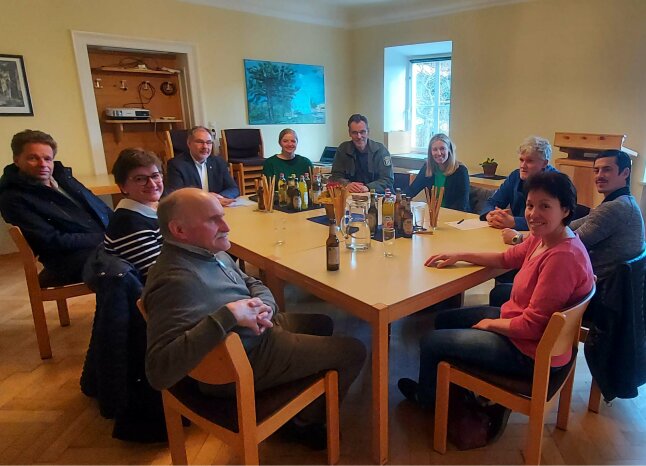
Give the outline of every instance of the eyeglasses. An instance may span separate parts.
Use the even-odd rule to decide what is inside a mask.
[[[153,181],[153,183],[157,183],[163,181],[163,173],[157,172],[150,175],[138,175],[128,178],[136,184],[141,186],[145,186],[148,182],[149,179]]]
[[[357,136],[366,136],[368,132],[367,130],[361,130],[359,131],[352,131],[351,130],[350,135],[354,137]]]

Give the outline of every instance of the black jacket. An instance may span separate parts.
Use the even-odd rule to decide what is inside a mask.
[[[136,301],[141,296],[142,286],[138,272],[130,263],[107,253],[101,244],[86,262],[84,280],[96,294],[96,309],[90,341],[80,381],[81,389],[84,394],[97,399],[102,417],[116,419],[112,437],[134,441],[165,440],[165,426],[160,393],[150,387],[145,375],[146,323],[136,307]]]
[[[646,289],[646,250],[637,258],[619,265],[616,272],[598,283],[597,291],[586,312],[586,317],[592,320],[584,349],[586,359],[592,375],[597,382],[605,400],[609,401],[615,398],[632,398],[638,395],[637,388],[646,382],[646,314],[644,306],[644,293]]]
[[[45,267],[52,269],[60,268],[60,263],[64,264],[67,256],[80,250],[87,250],[88,256],[94,248],[103,241],[103,236],[112,212],[109,207],[74,178],[70,168],[65,167],[59,162],[54,162],[53,176],[58,184],[74,201],[58,191],[43,185],[20,174],[17,166],[13,164],[6,166],[0,182],[0,211],[6,222],[20,227],[34,253]]]
[[[180,188],[189,187],[201,188],[202,186],[200,177],[194,161],[190,155],[182,153],[170,159],[167,165],[167,176],[166,193],[168,194]],[[240,194],[239,188],[231,176],[226,163],[223,158],[212,155],[206,159],[207,173],[210,192],[214,192],[228,198],[237,198]]]

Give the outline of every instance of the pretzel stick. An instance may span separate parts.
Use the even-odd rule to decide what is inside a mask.
[[[275,191],[276,183],[275,176],[271,176],[270,179],[270,207],[270,212],[273,212],[274,201],[275,195]]]
[[[439,196],[438,201],[436,207],[435,221],[435,225],[433,226],[437,227],[437,223],[439,218],[439,212],[441,207],[444,194],[444,187],[439,188]]]

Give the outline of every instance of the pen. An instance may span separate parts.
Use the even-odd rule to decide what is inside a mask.
[[[462,224],[460,223],[464,222],[465,219],[462,219],[458,221],[457,224]]]

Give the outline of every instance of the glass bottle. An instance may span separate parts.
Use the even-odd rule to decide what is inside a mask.
[[[298,191],[299,189],[302,204],[301,209],[302,207],[302,210],[308,209],[307,208],[309,204],[308,199],[308,192],[307,185],[305,181],[304,175],[301,175],[298,184]]]
[[[405,202],[403,210],[402,219],[402,223],[403,237],[407,238],[411,238],[413,233],[414,227],[412,208],[412,200],[409,196],[404,198],[403,202]]]
[[[335,271],[339,270],[340,262],[340,250],[339,241],[336,234],[336,224],[335,220],[330,220],[329,233],[326,243],[326,263],[328,271]]]
[[[295,188],[294,192],[292,204],[293,204],[293,209],[297,211],[303,210],[302,209],[302,200],[300,190],[296,189]]]
[[[284,173],[280,173],[278,184],[278,194],[279,206],[283,207],[287,205],[287,182]]]
[[[382,222],[383,228],[395,228],[395,221],[394,217],[395,213],[395,200],[391,193],[390,189],[386,189],[383,201],[382,210]]]
[[[293,174],[289,176],[287,183],[286,200],[287,206],[290,210],[294,208],[294,197],[297,190],[295,175]]]
[[[394,211],[394,216],[395,228],[399,234],[402,230],[402,193],[401,188],[396,188],[395,202]]]
[[[370,194],[371,200],[370,206],[368,212],[368,223],[370,231],[371,238],[374,238],[377,226],[378,220],[377,197],[374,189],[372,189]]]

